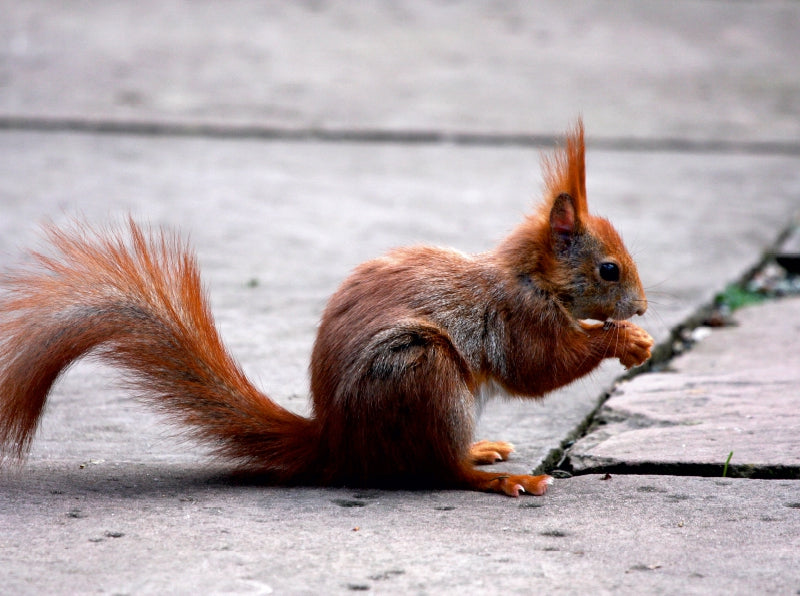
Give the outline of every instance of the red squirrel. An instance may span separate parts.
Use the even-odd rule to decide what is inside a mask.
[[[523,492],[541,495],[552,480],[548,475],[512,475],[476,467],[507,458],[513,447],[506,442],[472,442],[478,404],[487,388],[500,388],[510,395],[537,398],[592,371],[604,358],[617,358],[627,368],[647,361],[653,341],[646,331],[624,319],[645,313],[647,302],[637,270],[619,235],[607,220],[588,214],[586,197],[583,123],[580,119],[562,147],[542,160],[546,190],[544,202],[492,251],[476,255],[426,246],[402,248],[358,266],[333,294],[322,316],[310,363],[312,414],[308,419],[282,408],[257,389],[221,343],[204,293],[195,256],[177,236],[163,231],[146,231],[131,220],[125,232],[101,232],[80,224],[71,230],[47,228],[55,256],[36,255],[35,265],[5,276],[0,302],[0,460],[21,459],[28,450],[52,385],[72,362],[89,354],[126,371],[142,398],[243,471],[277,484],[470,489],[516,496]]]

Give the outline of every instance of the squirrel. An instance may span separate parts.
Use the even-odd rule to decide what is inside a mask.
[[[472,443],[477,414],[488,388],[498,388],[513,396],[538,398],[589,373],[605,358],[616,358],[628,369],[646,362],[654,342],[648,333],[625,319],[644,313],[648,303],[634,263],[610,221],[588,213],[585,186],[584,128],[580,117],[561,147],[541,159],[546,189],[543,203],[491,251],[475,255],[427,246],[401,248],[358,266],[331,297],[322,315],[310,362],[311,416],[301,416],[281,407],[254,386],[223,345],[213,322],[194,253],[175,233],[138,226],[129,216],[126,230],[105,232],[79,222],[68,228],[45,227],[54,255],[35,254],[34,264],[4,275],[0,306],[0,461],[25,458],[52,386],[71,363],[88,354],[124,370],[142,398],[233,465],[233,469],[274,484],[403,488],[447,488],[485,491],[517,496],[521,493],[543,494],[553,479],[547,475],[506,474],[477,467],[507,459],[514,447],[503,441]]]

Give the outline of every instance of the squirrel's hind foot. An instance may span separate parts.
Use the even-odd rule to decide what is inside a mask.
[[[513,445],[504,441],[495,441],[481,440],[471,445],[469,451],[469,460],[476,465],[487,465],[508,460],[510,453],[514,451]]]

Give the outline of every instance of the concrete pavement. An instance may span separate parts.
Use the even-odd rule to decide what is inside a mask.
[[[800,415],[796,407],[800,394],[800,298],[772,301],[762,306],[746,308],[736,313],[737,326],[713,330],[689,352],[675,359],[662,371],[641,375],[629,382],[620,384],[609,401],[595,417],[595,428],[573,446],[569,453],[573,470],[580,473],[624,470],[635,473],[689,471],[699,474],[721,476],[729,455],[727,470],[729,476],[800,479]]]
[[[490,134],[561,134],[565,123],[582,110],[595,138],[674,139],[680,141],[795,142],[800,134],[800,108],[795,100],[800,89],[795,57],[799,52],[797,7],[790,1],[745,2],[733,8],[723,3],[704,1],[677,6],[641,0],[564,2],[503,2],[502,6],[413,0],[355,5],[346,2],[234,3],[141,0],[135,4],[114,0],[86,10],[45,0],[3,1],[0,38],[5,40],[0,111],[10,116],[99,120],[255,125],[294,129],[476,132]]]
[[[306,408],[308,355],[323,302],[354,265],[398,245],[427,241],[476,252],[488,248],[520,219],[539,193],[538,152],[582,111],[589,135],[588,178],[590,207],[613,220],[635,255],[652,304],[642,324],[660,341],[759,260],[800,206],[800,73],[795,64],[800,8],[793,2],[697,3],[630,2],[623,9],[600,2],[507,4],[501,9],[416,2],[356,8],[348,4],[109,2],[93,7],[46,2],[0,3],[0,265],[18,263],[22,247],[36,245],[39,222],[79,217],[102,224],[126,216],[181,229],[196,246],[223,337],[250,376],[281,403],[302,413]],[[481,419],[480,437],[511,440],[518,448],[506,469],[529,472],[592,419],[596,425],[565,454],[576,478],[558,480],[547,497],[515,500],[463,492],[402,493],[239,486],[192,444],[175,437],[157,416],[136,404],[106,369],[82,362],[59,381],[27,463],[0,473],[0,580],[8,593],[346,593],[369,590],[381,593],[529,592],[790,593],[800,590],[800,482],[797,471],[797,301],[785,301],[736,312],[740,327],[715,331],[662,373],[642,375],[619,387],[596,415],[592,414],[621,368],[614,364],[539,403],[493,401]],[[767,478],[721,478],[721,466],[731,450],[730,475]]]

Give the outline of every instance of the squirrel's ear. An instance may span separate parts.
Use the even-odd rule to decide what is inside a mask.
[[[579,223],[576,211],[575,201],[573,197],[566,193],[561,193],[555,197],[549,217],[551,232],[558,246],[569,246],[573,237],[578,229]]]

